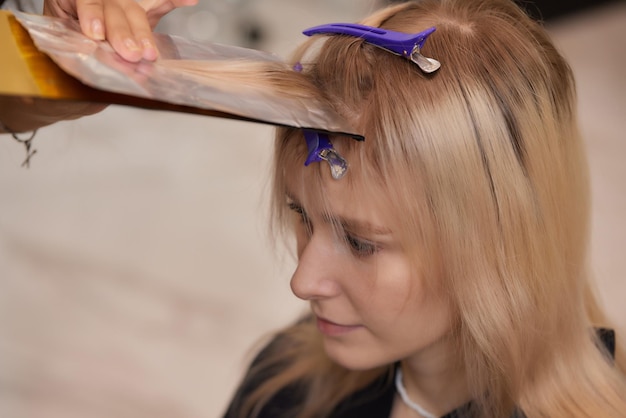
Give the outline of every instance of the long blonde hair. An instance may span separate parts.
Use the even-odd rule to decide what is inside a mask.
[[[441,70],[425,76],[416,65],[353,37],[335,36],[309,40],[296,53],[293,60],[302,63],[303,71],[335,107],[366,135],[364,144],[343,138],[350,159],[360,162],[359,181],[384,190],[396,209],[388,214],[402,220],[406,243],[419,241],[443,266],[439,277],[459,313],[454,329],[478,416],[509,416],[517,406],[529,417],[626,417],[626,396],[623,355],[619,351],[614,364],[595,336],[592,327],[606,324],[590,283],[588,264],[589,222],[589,195],[586,163],[576,120],[575,92],[571,70],[549,40],[545,31],[510,0],[423,0],[392,6],[367,17],[362,24],[411,33],[437,26],[422,52],[441,61]],[[301,388],[302,401],[294,415],[303,417],[326,416],[345,397],[390,371],[390,366],[364,372],[343,369],[325,356],[315,327],[305,320],[284,331],[245,379],[260,383],[242,400],[244,416],[254,416],[271,397],[288,386]],[[299,167],[306,151],[297,130],[278,129],[275,154],[274,203],[277,222],[283,222],[287,176]]]

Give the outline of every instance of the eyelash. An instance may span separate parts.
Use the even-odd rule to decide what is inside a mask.
[[[346,232],[345,239],[347,243],[354,255],[360,258],[364,258],[373,255],[379,251],[379,246],[369,241],[358,238]]]
[[[347,245],[355,256],[359,258],[363,258],[374,255],[380,249],[378,245],[369,241],[357,237],[345,231],[344,239]],[[311,222],[303,208],[294,202],[288,202],[288,208],[300,216],[300,222],[310,228],[311,228]]]
[[[307,215],[302,207],[293,202],[289,202],[288,204],[288,208],[292,211],[296,213],[300,216],[300,221],[308,225],[310,224],[310,221]]]

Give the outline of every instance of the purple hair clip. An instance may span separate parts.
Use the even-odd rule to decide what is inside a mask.
[[[348,165],[344,158],[334,149],[332,144],[329,139],[327,134],[305,129],[303,131],[308,149],[308,155],[304,165],[307,166],[313,162],[327,161],[330,166],[332,177],[336,180],[341,179],[345,174],[348,168]]]
[[[403,56],[418,65],[421,70],[426,73],[431,73],[440,68],[440,63],[435,59],[426,57],[421,54],[421,50],[426,40],[437,28],[432,27],[416,34],[408,34],[379,28],[356,24],[344,23],[333,23],[309,28],[302,32],[309,37],[316,34],[340,34],[353,36],[361,38],[366,42],[386,50],[397,55]]]

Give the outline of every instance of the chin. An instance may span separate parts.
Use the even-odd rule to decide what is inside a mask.
[[[326,353],[329,358],[339,365],[349,370],[360,371],[364,371],[369,370],[390,364],[392,362],[379,358],[368,350],[361,350],[350,347],[346,347],[336,343],[327,341],[324,341],[324,348]]]

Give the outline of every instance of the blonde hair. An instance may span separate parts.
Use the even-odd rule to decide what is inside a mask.
[[[509,416],[517,406],[529,417],[626,417],[626,396],[623,355],[619,351],[614,364],[593,333],[593,327],[607,324],[593,294],[588,265],[589,221],[589,196],[586,162],[576,120],[574,83],[571,70],[549,40],[544,30],[510,0],[423,0],[391,6],[365,19],[362,24],[410,33],[437,27],[422,51],[442,62],[440,71],[425,76],[416,65],[353,37],[335,36],[307,41],[293,56],[315,85],[366,137],[364,144],[341,138],[333,139],[360,168],[349,172],[344,181],[361,182],[386,191],[387,200],[395,202],[388,216],[401,220],[407,244],[416,243],[441,261],[439,276],[459,315],[454,329],[477,416]],[[242,401],[242,416],[254,416],[271,397],[288,386],[297,387],[303,402],[293,414],[302,417],[325,416],[346,397],[384,374],[391,374],[390,366],[364,372],[346,370],[327,359],[312,321],[303,320],[281,333],[245,379],[259,384]],[[277,133],[273,200],[279,225],[283,221],[287,177],[303,163],[306,150],[297,130],[280,128]]]
[[[280,61],[263,61],[226,59],[213,61],[207,60],[203,61],[185,60],[160,60],[157,64],[161,67],[173,70],[178,74],[182,74],[188,77],[195,78],[204,86],[219,87],[226,83],[229,87],[229,92],[234,93],[241,92],[249,95],[254,93],[263,94],[275,94],[284,100],[313,100],[317,97],[315,88],[307,78],[303,77],[290,66]]]

